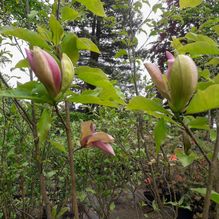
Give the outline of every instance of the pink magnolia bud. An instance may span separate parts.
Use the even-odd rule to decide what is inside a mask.
[[[44,85],[46,88],[48,92],[52,97],[56,97],[60,91],[61,87],[61,72],[59,66],[53,57],[48,53],[38,47],[34,47],[33,50],[27,50],[26,48],[27,59],[31,67],[35,74],[38,78]]]
[[[184,55],[180,55],[175,58],[171,53],[167,51],[166,53],[168,66],[167,73],[163,75],[157,66],[151,63],[146,63],[145,66],[158,90],[162,96],[168,99],[171,109],[175,112],[180,112],[184,111],[196,88],[198,80],[198,75],[197,68],[193,60],[188,56]]]

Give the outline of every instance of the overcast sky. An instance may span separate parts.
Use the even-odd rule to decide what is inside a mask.
[[[12,70],[12,69],[16,64],[19,60],[23,59],[23,57],[16,47],[10,46],[6,46],[7,49],[13,54],[12,61],[11,63],[3,67],[3,73],[6,74],[10,75],[11,77],[10,82],[9,80],[10,85],[15,87],[17,84],[17,82],[22,83],[29,81],[29,77],[27,73],[24,72],[19,69]],[[144,20],[150,13],[150,18],[158,19],[161,13],[162,12],[158,10],[156,13],[151,13],[151,9],[156,2],[157,4],[157,0],[150,0],[150,7],[146,4],[144,4],[142,10]],[[142,33],[138,35],[139,47],[142,46],[147,38],[148,37],[144,34],[146,33]],[[150,32],[150,28],[145,25],[143,25],[142,28],[148,33]],[[21,44],[23,49],[25,46],[25,44],[23,42],[19,41]],[[146,74],[146,71],[144,70],[143,74]],[[150,39],[153,40],[153,39],[154,38]],[[144,69],[143,66],[142,69]]]

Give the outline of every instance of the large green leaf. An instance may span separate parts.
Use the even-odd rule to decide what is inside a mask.
[[[67,6],[63,7],[61,11],[62,21],[68,21],[72,20],[71,21],[76,19],[77,18],[79,13],[75,10]]]
[[[68,96],[68,101],[76,103],[89,104],[94,104],[106,106],[113,107],[118,107],[118,104],[115,102],[104,99],[102,100],[100,97],[91,95],[86,93],[87,92],[80,94],[72,94],[69,98]]]
[[[192,114],[206,111],[211,109],[215,109],[219,107],[219,84],[215,84],[208,87],[204,90],[198,90],[197,92],[192,99],[186,111],[187,114]]]
[[[158,154],[160,152],[160,148],[161,146],[164,142],[166,138],[167,134],[167,127],[165,122],[163,118],[159,120],[158,121],[155,127],[154,131],[154,135],[156,147],[156,153]]]
[[[77,62],[79,58],[79,51],[77,47],[77,36],[75,34],[69,33],[67,34],[66,34],[62,42],[62,52],[67,54],[68,56],[76,67],[77,63]]]
[[[90,39],[86,38],[78,38],[77,41],[77,48],[80,50],[87,50],[95,52],[100,54],[100,52],[98,48]]]
[[[80,79],[87,83],[95,86],[99,88],[100,89],[99,96],[101,99],[102,100],[109,100],[114,101],[120,104],[125,104],[121,97],[120,93],[113,85],[109,80],[107,76],[101,69],[97,68],[93,68],[86,66],[81,66],[77,68],[76,67],[75,72]]]
[[[37,125],[37,128],[39,140],[40,145],[43,145],[47,138],[49,130],[50,130],[52,118],[52,114],[50,109],[46,108],[47,109],[44,109],[42,113],[39,121]]]
[[[52,39],[54,44],[57,45],[59,44],[63,36],[64,32],[63,28],[59,22],[55,17],[53,14],[51,14],[49,22],[51,31],[52,31]]]
[[[2,34],[16,37],[25,41],[29,43],[34,46],[38,46],[42,48],[49,49],[51,49],[50,48],[46,41],[44,41],[42,37],[36,32],[31,31],[24,28],[8,27],[2,27],[4,28],[0,28],[0,34]]]
[[[216,203],[218,203],[219,205],[219,193],[216,192],[212,190],[211,192],[211,196],[210,199]],[[191,188],[191,190],[200,194],[203,196],[207,195],[206,194],[206,188]]]
[[[75,0],[78,2],[84,5],[85,7],[86,5],[86,8],[95,14],[102,17],[106,16],[104,11],[103,4],[100,0]]]
[[[97,68],[93,68],[86,66],[80,66],[75,69],[75,72],[79,78],[87,83],[91,84],[95,86],[101,86],[103,81],[109,81],[109,80],[107,76],[101,69]]]
[[[179,48],[178,49],[179,52],[185,54],[185,53],[189,53],[193,56],[206,55],[217,55],[219,54],[219,50],[217,46],[205,41],[197,41],[192,43],[186,44],[186,45]]]
[[[192,117],[190,121],[188,122],[188,126],[191,128],[197,129],[201,129],[208,130],[209,128],[208,119],[205,117],[198,117],[194,118],[191,116]]]
[[[167,119],[167,115],[171,115],[170,114],[167,110],[162,107],[162,105],[153,100],[145,98],[146,97],[136,96],[131,99],[127,106],[127,109],[132,110],[142,110],[148,114],[154,116],[158,118],[162,118],[166,117]]]
[[[9,97],[19,99],[23,99],[34,100],[35,102],[44,103],[48,103],[53,104],[53,101],[48,94],[48,93],[45,88],[41,83],[35,81],[31,81],[24,84],[20,85],[16,88],[15,89],[3,90],[0,91],[0,97]]]
[[[181,9],[191,7],[195,7],[201,4],[203,0],[179,0],[180,7]]]
[[[205,35],[192,33],[193,32],[190,32],[186,34],[185,37],[186,38],[193,41],[203,41],[209,44],[211,44],[215,46],[217,46],[217,44],[214,40],[209,37]]]

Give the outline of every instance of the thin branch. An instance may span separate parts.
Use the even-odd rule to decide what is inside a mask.
[[[201,146],[196,139],[192,132],[189,128],[190,127],[187,127],[183,121],[180,121],[181,125],[182,125],[186,132],[191,138],[194,142],[200,151],[202,155],[203,155],[207,162],[208,162],[209,166],[211,165],[211,161],[210,160],[204,151]]]
[[[80,147],[76,148],[73,152],[74,153],[84,148],[85,147]]]
[[[57,105],[54,105],[57,116],[59,117],[62,123],[65,128],[66,130],[67,128],[66,124],[63,118],[60,113]]]

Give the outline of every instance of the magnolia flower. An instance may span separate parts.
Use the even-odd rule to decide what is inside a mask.
[[[61,64],[62,68],[60,70],[60,68],[56,61],[50,54],[43,50],[38,47],[34,47],[33,50],[30,50],[26,49],[27,59],[29,63],[31,68],[40,81],[43,83],[51,97],[56,97],[61,91],[64,92],[70,85],[73,79],[74,73],[74,68],[72,63],[68,56],[64,53],[62,57]]]
[[[159,68],[154,64],[150,63],[146,63],[145,66],[151,76],[152,80],[163,97],[168,98],[169,104],[173,111],[180,112],[184,111],[186,106],[191,98],[196,88],[198,80],[198,73],[197,68],[193,60],[189,56],[183,55],[179,55],[175,58],[171,53],[167,51],[166,53],[168,66],[167,72],[166,74],[162,74]]]
[[[87,147],[91,146],[96,147],[110,154],[116,156],[112,147],[109,143],[113,143],[114,139],[113,137],[103,132],[96,132],[95,129],[95,125],[90,121],[86,121],[81,124],[81,142],[80,142],[82,147]]]

